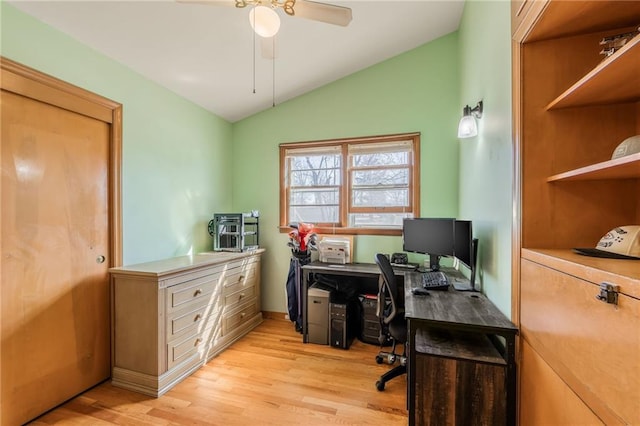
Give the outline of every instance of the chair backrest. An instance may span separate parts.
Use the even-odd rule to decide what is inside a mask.
[[[381,273],[379,281],[377,308],[377,315],[385,324],[389,324],[395,317],[398,312],[398,288],[394,271],[388,258],[384,254],[378,253],[375,256],[375,263],[379,266]],[[390,310],[386,310],[386,298],[388,294],[390,301]]]

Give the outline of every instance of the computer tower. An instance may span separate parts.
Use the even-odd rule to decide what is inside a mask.
[[[337,348],[348,349],[354,337],[354,321],[355,319],[353,313],[355,304],[347,302],[330,303],[330,315],[331,319],[330,336],[330,345]]]
[[[359,295],[360,307],[360,321],[359,340],[365,343],[376,345],[380,345],[381,325],[376,313],[377,309],[377,295],[370,294]],[[387,346],[391,344],[391,338],[387,338],[382,342],[382,346]]]
[[[308,335],[308,342],[313,343],[327,345],[329,344],[330,312],[330,302],[332,293],[331,289],[317,282],[308,289],[308,295],[307,299],[308,303],[307,313]]]

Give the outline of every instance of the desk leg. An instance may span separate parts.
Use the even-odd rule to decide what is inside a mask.
[[[300,292],[302,311],[300,314],[302,317],[302,329],[303,343],[308,343],[308,335],[307,312],[307,305],[308,281],[308,277],[309,273],[301,269],[302,277],[302,284],[300,290]]]
[[[517,391],[517,374],[515,358],[515,334],[504,335],[506,342],[507,379],[507,425],[516,425],[517,411],[516,407],[517,405],[517,399],[516,395]]]
[[[415,367],[416,357],[415,344],[416,328],[411,320],[407,320],[407,325],[407,346],[408,353],[407,368],[408,377],[407,384],[407,394],[406,392],[408,414],[409,418],[409,426],[413,426],[416,424],[415,389],[416,374]]]

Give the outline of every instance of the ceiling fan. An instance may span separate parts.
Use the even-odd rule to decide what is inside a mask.
[[[352,21],[352,10],[347,7],[307,0],[175,0],[181,3],[193,3],[232,6],[239,8],[252,7],[248,17],[255,34],[261,36],[262,52],[263,58],[274,60],[273,81],[273,106],[275,106],[275,35],[278,31],[280,26],[280,19],[275,10],[281,9],[289,16],[299,17],[345,27]],[[256,93],[256,85],[255,81],[256,71],[256,63],[254,54],[254,75],[253,92]],[[256,40],[254,36],[254,52]]]
[[[217,0],[178,0],[179,2],[224,5],[233,5],[237,8],[253,7],[250,17],[251,24],[257,34],[263,37],[271,37],[278,31],[279,25],[279,17],[274,11],[281,8],[287,15],[304,18],[340,26],[347,26],[352,19],[352,12],[350,8],[331,4],[323,3],[307,0],[229,0],[225,1]],[[262,32],[256,28],[259,25],[265,25],[269,27]]]

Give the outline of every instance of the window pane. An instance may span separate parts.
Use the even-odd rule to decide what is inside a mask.
[[[293,171],[291,174],[291,186],[304,186],[308,187],[315,186],[331,186],[340,185],[340,171],[335,169],[331,169],[327,170],[321,170]]]
[[[408,213],[391,213],[387,214],[369,213],[364,213],[360,214],[349,214],[349,226],[358,228],[367,227],[390,228],[402,228],[402,219],[412,217],[412,214]]]
[[[340,155],[318,155],[314,156],[291,156],[291,170],[311,170],[327,168],[338,168],[341,166]]]
[[[357,167],[381,165],[404,165],[409,163],[409,156],[407,152],[380,152],[382,153],[366,154],[358,154],[352,156],[352,165]]]
[[[290,209],[289,221],[297,222],[316,223],[338,223],[339,209],[337,206],[315,206],[309,207],[295,206],[291,206]]]
[[[404,168],[400,169],[385,169],[363,170],[354,170],[352,174],[353,178],[353,186],[366,185],[370,186],[373,185],[408,185],[409,181],[409,170]]]
[[[291,190],[290,197],[290,204],[295,206],[310,205],[321,205],[330,204],[337,205],[339,202],[339,192],[337,188],[334,190],[324,190],[302,189],[297,189]]]
[[[380,207],[403,206],[409,206],[409,193],[408,189],[399,189],[395,190],[389,189],[367,189],[363,190],[353,190],[352,193],[353,200],[352,202],[354,207]]]

